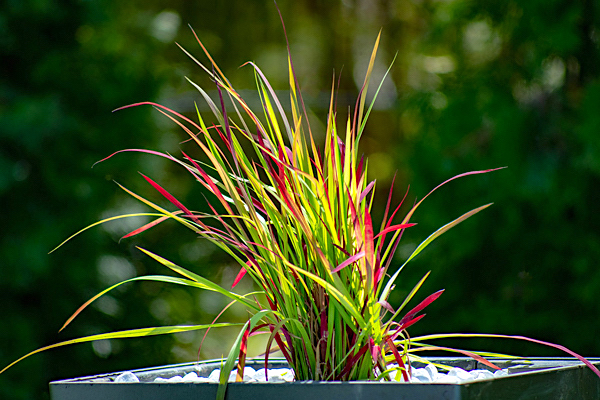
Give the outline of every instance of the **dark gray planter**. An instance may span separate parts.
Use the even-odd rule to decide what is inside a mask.
[[[370,400],[374,399],[421,400],[561,400],[600,400],[600,378],[580,362],[565,358],[532,358],[528,364],[512,360],[493,361],[501,368],[509,368],[509,376],[463,384],[351,382],[317,382],[311,381],[287,383],[229,383],[226,400],[261,400],[274,399],[297,400]],[[50,382],[51,400],[212,400],[216,398],[218,384],[210,383],[153,383],[154,378],[181,375],[194,371],[206,377],[213,369],[221,367],[217,360],[197,363],[189,363],[131,371],[140,379],[140,383],[116,383],[112,382],[121,372]],[[487,368],[471,358],[440,358],[430,360],[469,370]],[[268,367],[273,368],[287,366],[283,359],[275,359]],[[261,368],[264,363],[250,361],[246,364],[256,369]],[[596,365],[600,365],[600,359],[589,359]]]

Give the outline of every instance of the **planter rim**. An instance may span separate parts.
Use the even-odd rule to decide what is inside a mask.
[[[158,376],[158,373],[171,372],[172,376],[186,372],[195,372],[208,375],[212,370],[220,368],[225,359],[211,359],[205,360],[134,369],[52,381],[49,385],[70,384],[115,384],[114,379],[124,372],[132,372],[137,376],[143,378],[150,376]],[[508,376],[477,380],[481,382],[502,379],[516,375],[537,374],[550,371],[558,371],[579,368],[587,368],[584,363],[572,357],[528,357],[519,359],[505,358],[489,358],[490,361],[501,368],[506,368],[510,371]],[[464,369],[491,369],[485,365],[469,357],[423,357],[432,362],[452,366],[457,366]],[[402,382],[360,381],[308,381],[277,382],[276,385],[321,384],[380,384],[384,385],[397,384],[407,385]],[[284,357],[270,357],[267,368],[287,368],[288,364]],[[258,370],[264,368],[264,357],[248,358],[245,364]],[[269,382],[231,382],[230,385],[269,384]],[[595,365],[600,367],[600,357],[586,358]],[[140,385],[147,384],[155,384],[156,382],[139,379],[141,382],[127,383]],[[446,383],[442,384],[456,386],[473,384],[473,381],[458,383]],[[432,383],[411,383],[411,385],[428,385]],[[217,383],[205,382],[193,384],[202,384],[217,385]],[[424,364],[417,362],[411,364],[419,367]],[[443,383],[434,383],[439,385]]]
[[[509,367],[509,375],[495,378],[454,384],[446,383],[410,383],[367,381],[334,382],[326,381],[302,381],[277,383],[261,382],[228,383],[225,400],[263,400],[284,398],[290,400],[322,399],[333,400],[370,400],[374,398],[387,398],[397,400],[520,400],[561,399],[600,400],[600,379],[586,366],[574,358],[531,357],[528,364],[523,364],[522,360],[492,359],[499,367]],[[130,370],[142,381],[137,383],[113,383],[120,372],[50,382],[51,400],[215,400],[219,384],[210,382],[202,383],[191,382],[181,383],[154,382],[154,378],[159,376],[166,377],[185,374],[193,371],[204,376],[222,365],[220,359]],[[485,366],[468,357],[432,357],[427,360],[473,369]],[[269,368],[288,366],[284,359],[274,358],[269,360]],[[257,369],[264,365],[264,359],[249,359],[246,364]],[[591,358],[591,362],[600,366],[600,358]]]

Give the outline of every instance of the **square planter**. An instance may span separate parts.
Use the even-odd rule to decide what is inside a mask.
[[[298,400],[314,399],[341,400],[359,399],[438,400],[561,400],[600,400],[600,379],[582,363],[570,358],[530,358],[526,364],[521,360],[493,360],[498,367],[510,369],[508,376],[460,384],[426,383],[368,382],[364,381],[348,382],[321,382],[309,381],[286,383],[230,383],[227,390],[226,400],[258,400],[275,399]],[[131,371],[139,378],[140,383],[114,383],[115,378],[122,372],[50,382],[51,400],[211,400],[216,399],[217,383],[159,383],[153,382],[156,377],[166,378],[195,371],[200,376],[206,376],[213,370],[220,367],[221,363],[214,360],[135,370]],[[490,368],[469,358],[456,358],[438,357],[429,360],[469,370]],[[284,359],[273,359],[268,368],[287,367]],[[256,369],[264,367],[264,363],[257,360],[250,360],[246,364]],[[600,359],[589,359],[596,365],[600,365]],[[418,368],[419,363],[412,363]]]

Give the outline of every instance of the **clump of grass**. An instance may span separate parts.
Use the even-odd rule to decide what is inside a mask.
[[[241,381],[249,337],[259,333],[267,333],[265,367],[272,350],[280,350],[293,369],[297,380],[365,380],[386,378],[395,369],[408,380],[408,364],[413,360],[421,360],[417,352],[429,349],[443,349],[469,355],[495,368],[484,356],[495,356],[491,353],[479,353],[428,345],[428,340],[472,334],[440,334],[411,339],[406,330],[423,317],[422,311],[442,295],[443,289],[422,298],[417,305],[407,309],[430,273],[425,273],[399,306],[394,307],[387,301],[403,268],[436,238],[461,222],[491,205],[487,204],[471,210],[440,228],[423,241],[399,268],[390,272],[392,258],[405,231],[413,226],[412,216],[431,192],[414,205],[402,219],[397,215],[404,200],[393,206],[391,186],[382,222],[376,226],[371,216],[376,183],[367,179],[368,161],[358,156],[358,145],[375,99],[367,103],[366,96],[379,42],[377,36],[364,82],[353,110],[342,125],[338,123],[333,85],[323,144],[315,143],[290,56],[288,61],[291,113],[284,112],[285,107],[258,66],[251,62],[245,64],[253,69],[262,107],[253,111],[223,74],[202,43],[198,41],[210,63],[208,68],[183,49],[211,78],[219,92],[218,101],[213,101],[204,89],[190,81],[210,107],[216,120],[213,124],[206,121],[198,111],[196,121],[156,103],[138,103],[126,107],[151,105],[180,127],[197,146],[198,155],[183,153],[180,159],[166,153],[136,149],[122,150],[108,157],[124,151],[143,152],[170,159],[213,195],[206,200],[210,213],[195,211],[179,201],[159,183],[144,175],[144,179],[174,207],[168,210],[120,185],[122,189],[149,207],[154,220],[124,236],[137,235],[167,220],[175,220],[196,234],[214,243],[239,263],[240,269],[231,289],[224,288],[145,249],[140,250],[179,276],[141,276],[121,282],[99,293],[79,308],[64,324],[63,329],[89,304],[107,292],[124,283],[143,280],[161,281],[220,293],[246,306],[252,316],[241,328],[222,369],[219,397],[223,398],[229,373],[236,367]],[[216,323],[203,325],[145,328],[90,336],[60,343],[37,350],[25,356],[62,345],[102,339],[146,336],[228,326],[234,324]],[[245,275],[261,289],[254,293],[238,294],[233,289]],[[432,190],[460,177],[485,173],[494,170],[471,171],[451,178]],[[118,218],[128,218],[135,214],[109,218],[84,229]],[[227,113],[226,100],[233,105],[233,113]],[[579,357],[561,346],[549,344]],[[509,337],[500,335],[477,335],[482,336]],[[532,339],[513,337],[541,343]],[[597,373],[597,369],[584,360]]]

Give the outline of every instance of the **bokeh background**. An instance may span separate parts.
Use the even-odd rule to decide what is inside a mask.
[[[421,296],[445,287],[446,291],[411,332],[479,332],[520,334],[562,344],[586,356],[600,356],[600,212],[600,3],[593,0],[470,0],[282,0],[277,3],[284,17],[297,73],[318,132],[333,74],[340,76],[339,117],[343,120],[359,89],[372,46],[381,28],[383,36],[374,74],[378,79],[396,57],[367,127],[362,146],[377,184],[376,215],[381,215],[392,178],[397,170],[394,194],[398,202],[410,184],[409,204],[445,179],[465,171],[507,166],[507,170],[456,180],[426,200],[413,219],[419,224],[406,233],[396,258],[397,267],[416,245],[441,225],[482,204],[493,201],[495,205],[442,236],[405,270],[396,290],[397,302],[425,272],[432,270]],[[118,106],[151,99],[188,113],[199,98],[184,77],[188,77],[210,90],[214,87],[203,72],[175,45],[175,41],[205,61],[188,25],[192,26],[238,90],[254,89],[253,71],[241,64],[252,59],[263,69],[277,90],[287,90],[285,40],[275,3],[261,0],[185,1],[131,0],[2,0],[0,12],[0,367],[36,348],[83,335],[145,326],[210,322],[227,301],[217,296],[158,284],[130,284],[100,300],[62,333],[57,330],[80,304],[110,284],[135,275],[166,272],[134,248],[138,244],[228,286],[239,269],[230,259],[177,224],[165,224],[134,239],[118,240],[143,220],[114,222],[89,230],[52,254],[47,253],[72,233],[102,218],[122,213],[144,211],[144,207],[123,193],[113,180],[156,201],[162,201],[137,173],[149,174],[196,210],[205,206],[196,184],[181,169],[148,155],[124,154],[91,168],[93,163],[122,148],[146,148],[178,153],[186,136],[150,107],[111,113]],[[0,375],[0,399],[48,399],[47,381],[83,375],[222,356],[237,331],[211,331],[198,355],[202,333],[77,345],[38,354]],[[530,355],[561,355],[554,350],[518,342],[486,340],[444,344]],[[234,308],[223,320],[243,320],[247,314]]]

